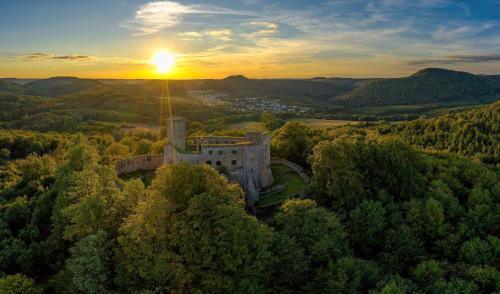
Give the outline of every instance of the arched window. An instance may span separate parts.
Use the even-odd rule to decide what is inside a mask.
[[[207,161],[206,162],[207,165],[211,165],[213,163],[210,161],[211,160]]]
[[[221,161],[216,161],[216,165],[219,166],[221,166]]]

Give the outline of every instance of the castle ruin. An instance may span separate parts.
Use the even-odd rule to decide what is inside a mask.
[[[163,153],[164,164],[168,164],[184,162],[191,164],[208,164],[227,176],[230,181],[239,183],[246,193],[248,203],[253,205],[259,198],[259,190],[272,184],[273,178],[271,170],[270,141],[270,135],[254,132],[249,132],[243,137],[217,136],[186,136],[186,121],[182,118],[172,118],[171,126],[167,129],[168,142],[164,147],[164,155]],[[188,139],[191,144],[187,144]]]

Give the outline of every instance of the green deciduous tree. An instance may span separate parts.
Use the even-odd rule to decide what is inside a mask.
[[[327,141],[322,141],[314,148],[314,152],[310,160],[313,173],[313,184],[315,189],[320,195],[320,200],[328,206],[332,203],[336,203],[339,206],[344,206],[353,207],[357,204],[364,193],[363,175],[357,170],[355,161],[353,156],[360,153],[360,145],[346,142],[336,141],[331,142]]]
[[[67,260],[67,267],[72,273],[72,280],[75,287],[79,290],[85,293],[103,293],[110,285],[111,276],[110,257],[110,249],[107,240],[107,236],[104,231],[100,231],[96,234],[91,234],[77,242],[74,247],[70,248],[71,255]]]
[[[311,283],[310,287],[321,293],[365,293],[376,288],[376,284],[380,278],[380,273],[376,264],[372,262],[350,257],[343,257],[339,259],[330,261],[327,267],[319,273],[315,281]]]
[[[297,241],[304,250],[306,255],[311,257],[312,262],[316,264],[326,262],[330,259],[342,256],[346,251],[346,234],[343,228],[335,214],[317,205],[313,200],[288,200],[281,206],[280,210],[275,217],[277,230]]]
[[[81,238],[90,234],[95,234],[101,230],[110,232],[111,236],[115,236],[117,230],[126,214],[124,199],[122,192],[118,188],[116,182],[116,173],[113,167],[103,167],[97,171],[87,170],[78,175],[75,179],[74,185],[67,195],[72,203],[63,210],[63,214],[69,219],[69,223],[65,231],[65,237],[69,239],[74,238]]]
[[[385,201],[396,200],[405,200],[423,194],[424,178],[423,173],[428,168],[417,152],[411,148],[401,143],[390,141],[378,142],[360,138],[341,137],[331,141],[325,140],[316,145],[310,158],[311,166],[313,174],[312,183],[319,201],[327,205],[333,204],[337,207],[352,209],[363,199],[377,199],[382,191],[388,194]]]
[[[358,207],[350,212],[349,217],[349,224],[350,232],[349,236],[353,242],[355,247],[360,249],[362,253],[369,254],[377,249],[377,247],[381,245],[383,239],[382,235],[386,221],[385,217],[386,211],[382,203],[378,201],[364,200]]]
[[[439,284],[444,282],[444,277],[446,273],[442,266],[438,261],[434,260],[429,260],[421,262],[417,265],[413,272],[414,279],[418,283],[422,290],[429,292],[435,293],[439,293]]]
[[[477,237],[474,238],[463,243],[460,249],[459,255],[461,260],[472,265],[486,265],[491,264],[496,262],[496,257],[495,255],[499,252],[495,252],[488,242]],[[493,240],[491,241],[498,242],[498,238],[491,236],[489,237]]]
[[[270,266],[271,274],[271,284],[275,288],[291,288],[293,289],[302,287],[308,280],[311,269],[311,257],[306,255],[305,250],[295,239],[281,232],[274,232],[274,237],[272,251],[274,257]]]
[[[6,276],[0,279],[0,293],[11,294],[38,294],[42,293],[42,289],[34,284],[36,283],[31,279],[21,274],[12,275]]]
[[[225,202],[216,195],[205,193],[191,199],[185,214],[175,225],[171,239],[175,249],[181,256],[187,273],[180,282],[177,278],[174,283],[178,285],[187,284],[182,288],[204,292],[239,292],[256,293],[264,290],[263,286],[268,274],[267,268],[271,257],[270,247],[272,240],[271,230],[246,213],[241,205],[236,202]]]
[[[440,236],[444,234],[446,229],[445,226],[445,219],[444,212],[442,204],[438,201],[432,198],[428,198],[425,203],[423,209],[423,214],[425,225],[426,232],[431,235]]]
[[[129,147],[119,142],[112,142],[106,149],[105,155],[107,155],[108,156],[110,161],[119,160],[127,158],[130,154]]]
[[[190,166],[184,162],[178,165],[167,165],[162,167],[157,170],[155,178],[152,184],[152,191],[166,197],[173,206],[180,211],[184,210],[187,206],[189,201],[193,196],[205,193],[216,195],[227,201],[236,199],[243,200],[243,193],[241,189],[238,185],[228,184],[227,178],[220,175],[212,168],[206,165],[200,165]]]
[[[265,128],[269,131],[273,131],[279,128],[285,124],[285,121],[277,117],[275,114],[271,113],[263,113],[261,116],[261,120],[264,124]]]
[[[135,153],[137,155],[144,155],[151,154],[152,152],[152,143],[150,140],[146,139],[140,139],[142,140],[138,141],[136,146]]]
[[[118,267],[117,283],[122,287],[127,287],[166,291],[199,291],[208,292],[245,290],[250,291],[258,291],[267,280],[267,265],[270,261],[271,253],[272,234],[269,228],[247,214],[243,208],[241,188],[228,183],[226,179],[208,166],[192,166],[185,164],[165,166],[159,169],[151,187],[131,215],[128,216],[120,229],[119,243],[120,249],[117,255]]]
[[[289,121],[275,132],[273,135],[271,144],[273,155],[284,158],[305,166],[307,165],[307,158],[314,145],[313,141],[314,131],[310,129],[307,125],[301,122]]]
[[[173,212],[172,206],[166,198],[156,193],[152,193],[140,201],[133,213],[129,215],[123,223],[119,231],[118,241],[119,245],[116,258],[117,270],[116,283],[123,289],[168,289],[174,277],[177,273],[182,277],[183,275],[183,270],[181,265],[177,266],[175,265],[181,261],[176,254],[170,250],[169,232],[172,225],[171,216]]]

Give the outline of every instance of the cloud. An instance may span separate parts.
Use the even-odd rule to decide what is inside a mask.
[[[446,64],[469,63],[483,63],[496,62],[500,62],[500,54],[485,54],[483,55],[454,55],[448,56],[444,58],[434,59],[423,59],[410,61],[406,64],[413,66],[418,66],[434,64]]]
[[[124,57],[113,57],[95,56],[76,54],[65,55],[46,53],[38,52],[33,53],[29,53],[5,54],[0,54],[0,58],[4,57],[3,58],[7,60],[15,60],[31,62],[39,62],[55,60],[59,60],[73,62],[79,62],[85,64],[89,62],[98,62],[102,64],[124,66],[143,66],[149,64],[148,60],[126,58]]]
[[[198,32],[194,31],[178,33],[179,36],[183,37],[183,40],[192,40],[199,39],[205,36],[208,36],[226,41],[227,41],[231,40],[232,32],[230,29],[217,29],[213,30],[201,32]]]
[[[249,36],[252,37],[259,37],[266,36],[272,34],[276,32],[278,28],[278,26],[276,23],[270,22],[252,22],[251,25],[259,26],[263,28],[259,30],[250,34]]]
[[[430,8],[439,8],[448,6],[453,4],[453,2],[449,0],[416,0],[412,1],[402,0],[382,0],[381,2],[380,0],[380,5],[384,7],[407,7]]]
[[[202,33],[194,31],[189,31],[191,32],[186,32],[178,33],[178,36],[182,37],[182,40],[193,40],[198,39],[204,36]]]
[[[193,32],[184,32],[177,34],[180,36],[185,37],[198,38],[203,36],[203,34],[199,32],[191,31]]]
[[[150,2],[139,7],[135,14],[133,19],[120,24],[121,26],[135,31],[134,35],[146,35],[155,33],[165,28],[174,27],[181,23],[183,16],[189,14],[215,14],[238,15],[248,15],[247,12],[238,11],[222,7],[211,5],[196,4],[190,5],[185,5],[177,2],[169,1],[159,1],[155,2]]]
[[[232,34],[232,31],[228,29],[221,29],[219,30],[214,30],[208,31],[207,30],[206,35],[224,40],[225,41],[229,41]]]
[[[18,59],[24,61],[36,61],[55,60],[59,60],[78,61],[83,62],[92,61],[96,59],[96,57],[87,55],[71,54],[73,55],[61,55],[45,53],[37,52],[36,53],[20,54],[16,55]]]
[[[464,24],[454,24],[450,26],[439,26],[436,31],[432,35],[432,37],[437,40],[445,40],[454,39],[477,35],[478,34],[484,31],[495,27],[497,23],[489,21],[491,22],[476,23]]]

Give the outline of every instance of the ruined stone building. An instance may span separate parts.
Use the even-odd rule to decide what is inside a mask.
[[[216,136],[186,137],[186,121],[181,118],[174,118],[171,126],[167,131],[167,136],[169,143],[165,144],[163,158],[165,164],[185,162],[191,164],[207,164],[227,175],[230,181],[239,183],[246,193],[248,202],[252,204],[259,199],[259,190],[272,184],[273,178],[271,170],[270,143],[270,135],[253,132],[249,132],[243,137]],[[192,143],[187,145],[187,139]]]

